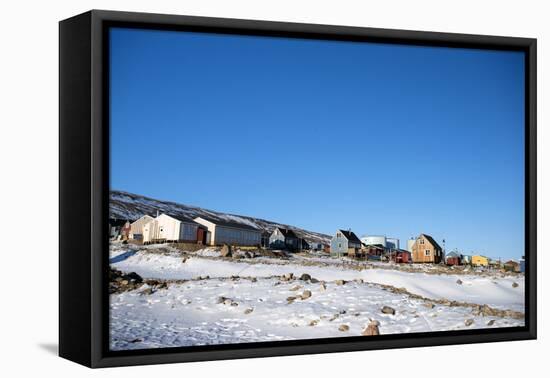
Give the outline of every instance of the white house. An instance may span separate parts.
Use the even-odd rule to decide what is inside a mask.
[[[256,228],[250,225],[229,220],[215,219],[206,219],[198,216],[194,221],[206,227],[207,229],[206,243],[212,245],[220,245],[225,244],[239,246],[260,246],[262,230]]]
[[[154,218],[148,215],[145,215],[140,218],[132,223],[131,223],[130,227],[130,231],[129,238],[131,239],[138,240],[142,240],[143,238],[143,226],[147,223],[153,220]]]
[[[143,232],[143,243],[160,242],[186,242],[197,243],[199,225],[193,221],[164,214],[159,215],[159,216],[144,224],[142,228]]]

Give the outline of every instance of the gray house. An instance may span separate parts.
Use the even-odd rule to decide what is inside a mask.
[[[359,238],[350,230],[346,231],[342,230],[337,230],[331,241],[331,249],[330,251],[331,257],[338,257],[350,255],[354,256],[361,251],[361,242]]]
[[[291,230],[280,227],[276,227],[272,233],[269,239],[270,248],[275,249],[284,249],[292,251],[295,251],[301,248],[300,240],[296,234]]]
[[[248,224],[238,222],[230,219],[216,218],[207,219],[203,217],[197,217],[193,220],[199,224],[204,226],[207,230],[206,239],[206,244],[213,245],[221,245],[226,244],[236,246],[261,246],[261,230]]]

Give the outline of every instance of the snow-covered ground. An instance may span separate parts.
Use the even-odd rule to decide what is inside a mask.
[[[412,273],[388,269],[347,269],[340,264],[303,265],[299,259],[288,260],[265,259],[258,263],[258,259],[229,260],[213,258],[216,254],[213,250],[201,251],[185,259],[173,249],[163,247],[164,253],[154,252],[155,247],[118,246],[111,249],[111,266],[124,272],[136,272],[144,278],[177,280],[151,294],[141,293],[149,287],[145,285],[136,290],[111,295],[111,346],[114,350],[162,347],[352,336],[358,336],[371,320],[380,321],[380,334],[437,331],[491,327],[523,326],[524,321],[520,319],[474,315],[471,307],[436,305],[432,308],[428,301],[383,289],[378,284],[391,285],[434,300],[442,298],[519,311],[524,311],[524,283],[522,277],[514,277]],[[306,273],[321,281],[326,281],[326,291],[319,283],[297,280],[281,281],[277,276],[292,272],[296,276]],[[286,298],[302,294],[306,290],[311,291],[311,297],[288,302]],[[380,309],[384,306],[395,308],[395,315],[383,314]],[[335,280],[346,280],[346,285],[338,285]],[[338,330],[341,325],[349,326],[347,331]],[[218,303],[221,297],[230,299],[225,303]]]
[[[350,270],[338,265],[328,266],[305,266],[298,263],[255,263],[244,260],[231,261],[223,260],[203,259],[199,257],[190,257],[184,264],[180,255],[151,254],[144,251],[140,251],[124,260],[111,265],[122,271],[133,271],[146,278],[173,279],[191,279],[203,276],[218,278],[236,276],[267,277],[289,273],[299,275],[306,273],[319,280],[327,281],[363,279],[364,281],[394,286],[400,288],[406,288],[409,292],[433,299],[445,299],[488,305],[499,308],[524,311],[524,277],[466,275],[411,273],[388,269],[376,269]],[[457,280],[463,281],[461,285],[457,284]],[[513,287],[514,281],[519,286]]]

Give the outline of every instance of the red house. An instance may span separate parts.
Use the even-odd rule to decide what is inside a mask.
[[[396,263],[411,263],[412,261],[412,256],[410,251],[400,249],[395,251],[391,252],[391,260]]]
[[[453,252],[449,252],[445,257],[445,261],[446,265],[452,266],[453,265],[461,265],[461,256],[457,253]]]

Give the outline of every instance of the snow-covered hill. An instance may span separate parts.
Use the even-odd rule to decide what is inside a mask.
[[[158,213],[164,213],[182,218],[191,220],[199,216],[217,220],[237,222],[271,232],[275,227],[282,227],[291,229],[300,237],[309,242],[330,243],[330,236],[324,234],[306,230],[290,225],[282,224],[252,217],[239,215],[228,214],[202,208],[166,201],[158,200],[139,195],[121,191],[110,191],[110,218],[134,220],[144,215],[156,216],[158,210]]]

